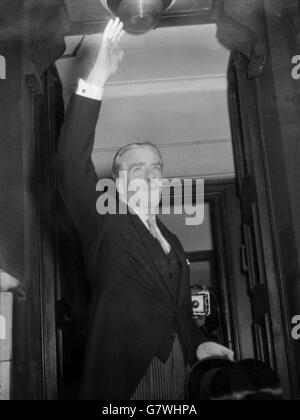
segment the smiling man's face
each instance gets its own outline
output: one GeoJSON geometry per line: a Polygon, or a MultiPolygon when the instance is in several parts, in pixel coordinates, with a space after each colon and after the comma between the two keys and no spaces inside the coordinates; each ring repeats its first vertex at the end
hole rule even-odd
{"type": "MultiPolygon", "coordinates": [[[[126,151],[122,157],[121,171],[126,173],[127,180],[126,184],[128,201],[137,192],[136,185],[143,185],[139,191],[143,197],[147,198],[148,205],[147,206],[147,211],[149,212],[154,209],[158,208],[161,196],[161,184],[163,167],[160,156],[153,147],[146,145],[133,147],[126,151]],[[143,180],[142,184],[139,183],[143,180]]],[[[143,205],[143,211],[147,212],[143,205]]]]}

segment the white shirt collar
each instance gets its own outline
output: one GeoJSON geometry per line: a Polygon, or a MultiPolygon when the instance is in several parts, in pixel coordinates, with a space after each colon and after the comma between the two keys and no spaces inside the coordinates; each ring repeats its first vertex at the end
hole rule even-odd
{"type": "MultiPolygon", "coordinates": [[[[135,214],[137,215],[147,228],[148,230],[149,228],[148,224],[147,222],[149,218],[149,215],[144,213],[143,212],[138,210],[139,209],[134,209],[134,208],[130,206],[126,200],[121,200],[120,194],[119,197],[122,202],[122,203],[126,204],[131,211],[135,214]]],[[[156,215],[153,215],[155,219],[156,222],[156,215]]]]}

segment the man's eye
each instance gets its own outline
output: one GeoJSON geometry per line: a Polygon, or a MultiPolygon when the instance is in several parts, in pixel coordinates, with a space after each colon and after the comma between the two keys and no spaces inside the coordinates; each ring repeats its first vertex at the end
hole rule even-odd
{"type": "Polygon", "coordinates": [[[133,173],[138,173],[139,172],[144,168],[140,167],[136,167],[133,169],[133,173]]]}

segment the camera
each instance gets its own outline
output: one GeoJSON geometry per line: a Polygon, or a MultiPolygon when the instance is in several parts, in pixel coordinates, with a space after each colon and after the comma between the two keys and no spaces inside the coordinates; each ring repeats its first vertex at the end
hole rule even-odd
{"type": "Polygon", "coordinates": [[[196,319],[200,318],[207,317],[211,314],[211,305],[210,292],[205,288],[201,286],[197,285],[191,287],[192,303],[193,314],[193,318],[196,319]]]}

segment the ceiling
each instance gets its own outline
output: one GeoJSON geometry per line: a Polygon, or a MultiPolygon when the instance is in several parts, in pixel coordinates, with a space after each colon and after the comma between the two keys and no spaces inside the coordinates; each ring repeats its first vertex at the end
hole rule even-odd
{"type": "MultiPolygon", "coordinates": [[[[70,35],[87,34],[93,34],[102,32],[109,17],[109,13],[102,5],[99,0],[64,0],[69,14],[71,25],[70,35]]],[[[167,26],[174,26],[212,23],[211,17],[213,4],[213,0],[178,0],[172,8],[165,12],[160,23],[160,27],[167,26]]]]}
{"type": "MultiPolygon", "coordinates": [[[[178,77],[182,78],[204,76],[225,75],[227,69],[228,53],[217,41],[215,36],[216,28],[214,24],[206,25],[180,27],[160,28],[141,36],[125,34],[121,46],[125,53],[124,61],[115,76],[111,79],[111,83],[128,82],[135,82],[144,80],[163,79],[178,77]]],[[[77,56],[73,58],[58,61],[59,65],[64,71],[67,85],[71,87],[77,80],[79,76],[85,76],[91,68],[101,43],[102,35],[86,36],[77,56]]],[[[66,56],[72,53],[82,38],[78,36],[67,37],[67,47],[66,56]]]]}

